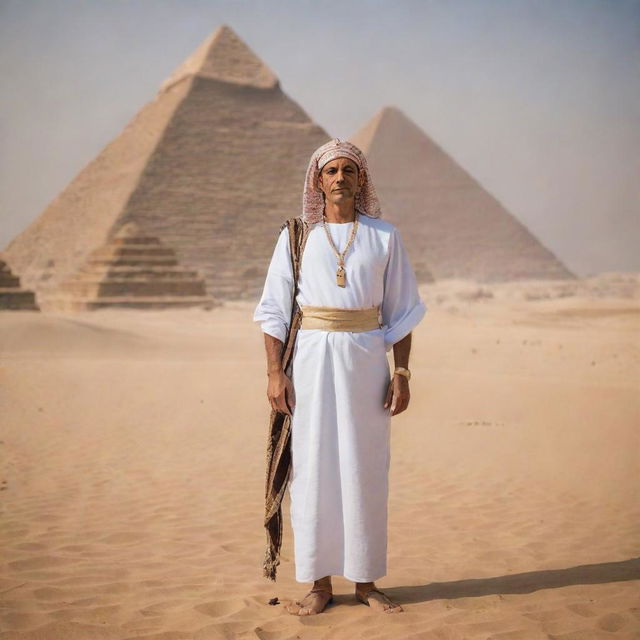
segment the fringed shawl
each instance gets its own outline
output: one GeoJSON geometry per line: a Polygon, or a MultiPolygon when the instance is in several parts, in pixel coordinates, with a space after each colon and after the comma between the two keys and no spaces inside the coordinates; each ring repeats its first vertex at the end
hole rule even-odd
{"type": "MultiPolygon", "coordinates": [[[[263,576],[271,580],[276,581],[276,569],[280,562],[279,558],[282,541],[283,529],[282,502],[291,472],[291,451],[290,446],[291,422],[290,415],[271,409],[266,462],[265,512],[264,524],[267,536],[267,545],[263,567],[263,576]]],[[[291,317],[282,353],[282,368],[287,376],[291,376],[292,357],[297,333],[301,320],[301,312],[296,302],[296,297],[298,290],[298,279],[302,255],[310,227],[308,223],[304,221],[302,215],[287,220],[280,228],[280,233],[287,225],[289,232],[289,238],[293,275],[291,317]]]]}

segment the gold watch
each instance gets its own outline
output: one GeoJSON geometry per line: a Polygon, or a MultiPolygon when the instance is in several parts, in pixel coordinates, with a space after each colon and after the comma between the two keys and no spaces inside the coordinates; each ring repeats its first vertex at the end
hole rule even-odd
{"type": "Polygon", "coordinates": [[[399,374],[404,376],[408,379],[406,380],[409,381],[411,377],[411,373],[409,369],[401,367],[396,367],[394,371],[394,374],[399,374]]]}

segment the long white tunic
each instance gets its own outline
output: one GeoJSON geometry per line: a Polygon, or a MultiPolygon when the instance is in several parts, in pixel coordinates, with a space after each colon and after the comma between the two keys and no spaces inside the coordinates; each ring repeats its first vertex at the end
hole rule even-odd
{"type": "MultiPolygon", "coordinates": [[[[345,258],[346,288],[336,285],[337,259],[320,224],[312,225],[300,267],[298,304],[360,309],[381,304],[383,327],[363,332],[299,329],[293,354],[292,369],[295,403],[291,425],[292,472],[289,487],[297,582],[310,582],[328,575],[340,575],[354,582],[371,582],[386,575],[388,475],[390,460],[390,409],[383,406],[391,374],[386,353],[418,324],[427,310],[419,295],[415,277],[398,229],[387,221],[360,215],[356,237],[345,258]]],[[[287,227],[278,238],[267,274],[264,289],[253,318],[265,332],[284,342],[290,318],[293,280],[287,227]]],[[[354,223],[327,223],[337,249],[343,252],[354,223]]]]}

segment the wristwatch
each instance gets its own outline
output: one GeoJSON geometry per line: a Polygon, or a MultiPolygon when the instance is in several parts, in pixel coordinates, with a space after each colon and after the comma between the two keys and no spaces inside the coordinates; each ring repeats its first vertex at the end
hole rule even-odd
{"type": "Polygon", "coordinates": [[[399,374],[404,376],[407,378],[407,382],[411,377],[411,373],[409,369],[401,367],[396,367],[394,371],[394,374],[399,374]]]}

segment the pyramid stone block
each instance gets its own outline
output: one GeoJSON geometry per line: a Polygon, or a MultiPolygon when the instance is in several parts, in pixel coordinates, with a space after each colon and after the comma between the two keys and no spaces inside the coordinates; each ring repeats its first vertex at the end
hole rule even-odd
{"type": "Polygon", "coordinates": [[[19,276],[14,275],[6,261],[0,256],[0,310],[40,310],[35,299],[35,295],[33,291],[26,290],[21,287],[19,276]]]}
{"type": "Polygon", "coordinates": [[[79,270],[59,285],[56,298],[48,298],[46,310],[77,311],[113,307],[151,309],[195,306],[212,309],[216,304],[206,291],[206,283],[198,271],[187,269],[179,264],[174,250],[160,242],[158,238],[143,233],[137,223],[131,222],[126,224],[103,246],[93,251],[79,270]]]}

